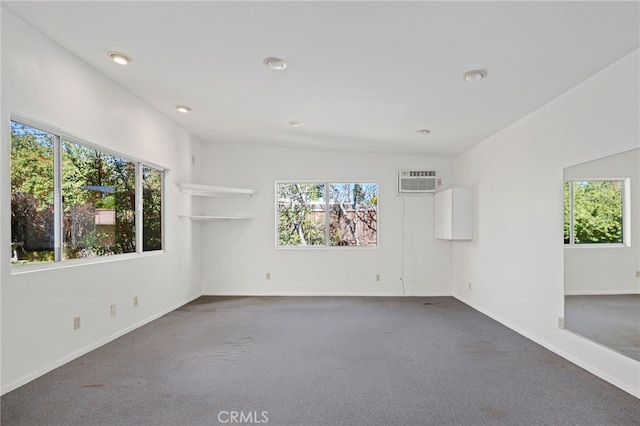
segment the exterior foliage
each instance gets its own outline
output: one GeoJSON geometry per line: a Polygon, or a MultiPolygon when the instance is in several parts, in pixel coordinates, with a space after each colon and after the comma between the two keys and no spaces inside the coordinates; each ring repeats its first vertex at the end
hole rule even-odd
{"type": "Polygon", "coordinates": [[[12,241],[18,243],[12,246],[12,250],[21,250],[23,255],[29,254],[30,260],[45,261],[53,260],[54,235],[53,214],[54,183],[53,136],[49,134],[12,122],[11,147],[11,219],[12,241]]]}
{"type": "Polygon", "coordinates": [[[325,245],[326,238],[325,231],[325,184],[310,184],[290,183],[288,184],[279,184],[277,189],[278,209],[278,246],[305,246],[309,245],[316,246],[325,245]]]}
{"type": "Polygon", "coordinates": [[[162,196],[163,176],[162,172],[152,168],[144,166],[142,171],[143,207],[143,251],[162,250],[162,196]]]}
{"type": "Polygon", "coordinates": [[[623,243],[623,181],[577,181],[575,182],[565,182],[564,195],[565,199],[564,208],[564,243],[570,243],[571,219],[573,215],[573,236],[575,244],[608,244],[623,243]],[[571,204],[571,184],[573,188],[573,210],[571,204]]]}
{"type": "MultiPolygon", "coordinates": [[[[136,220],[135,215],[136,163],[78,144],[64,140],[59,140],[62,207],[62,258],[67,259],[136,252],[136,220]]],[[[11,121],[11,205],[12,249],[20,252],[19,259],[29,262],[54,261],[54,153],[56,136],[17,122],[11,121]]],[[[162,171],[143,166],[143,250],[153,250],[162,248],[162,171]]]]}
{"type": "Polygon", "coordinates": [[[377,246],[377,185],[373,183],[279,183],[277,186],[278,246],[377,246]]]}
{"type": "Polygon", "coordinates": [[[135,163],[80,145],[65,141],[62,145],[62,159],[63,163],[62,182],[64,200],[63,209],[65,258],[90,257],[105,255],[135,252],[135,163]]]}

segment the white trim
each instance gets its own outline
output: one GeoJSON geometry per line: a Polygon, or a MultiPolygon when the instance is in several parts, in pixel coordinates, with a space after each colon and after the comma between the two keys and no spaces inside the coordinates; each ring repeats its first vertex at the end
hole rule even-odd
{"type": "Polygon", "coordinates": [[[200,196],[215,197],[237,195],[247,195],[251,196],[257,192],[252,189],[228,187],[224,187],[200,184],[182,182],[176,184],[181,192],[194,196],[200,196]]]}
{"type": "Polygon", "coordinates": [[[63,240],[64,236],[63,229],[63,207],[62,171],[63,166],[62,157],[62,141],[60,136],[56,135],[52,135],[54,139],[53,151],[54,193],[53,205],[54,221],[54,262],[59,262],[63,260],[63,250],[64,244],[63,240]]]}
{"type": "Polygon", "coordinates": [[[565,291],[565,296],[582,296],[613,295],[635,295],[640,294],[640,289],[634,291],[624,290],[606,290],[584,291],[565,291]]]}
{"type": "MultiPolygon", "coordinates": [[[[612,376],[573,356],[541,339],[525,330],[518,327],[498,316],[485,310],[466,300],[458,295],[454,294],[453,297],[479,312],[500,323],[510,329],[573,363],[578,366],[610,383],[635,397],[640,398],[640,393],[634,388],[612,376]]],[[[621,357],[628,359],[628,357],[617,352],[600,344],[593,342],[566,329],[558,329],[558,332],[569,334],[584,341],[589,344],[592,344],[600,348],[605,348],[613,353],[617,354],[621,357]]]]}
{"type": "MultiPolygon", "coordinates": [[[[165,239],[166,234],[165,209],[166,204],[165,199],[166,194],[165,189],[166,175],[169,171],[165,169],[160,169],[142,162],[136,164],[140,171],[136,184],[136,194],[140,193],[140,222],[139,226],[140,232],[136,232],[136,237],[137,251],[140,253],[147,253],[166,250],[165,239]],[[161,219],[161,248],[158,250],[151,250],[145,251],[144,246],[144,179],[143,179],[145,167],[160,173],[160,187],[161,219]]],[[[138,226],[137,219],[136,221],[136,226],[138,226]]]]}
{"type": "Polygon", "coordinates": [[[167,229],[166,216],[165,212],[167,204],[165,200],[166,195],[166,187],[165,189],[166,181],[166,176],[169,171],[164,168],[161,175],[161,196],[160,200],[161,204],[161,251],[165,251],[167,248],[166,243],[167,229]]]}
{"type": "Polygon", "coordinates": [[[575,210],[574,189],[574,182],[568,180],[569,186],[569,238],[570,236],[568,246],[572,248],[575,244],[575,213],[574,215],[575,210]]]}
{"type": "Polygon", "coordinates": [[[630,246],[622,243],[605,243],[597,244],[590,243],[592,244],[583,244],[577,243],[579,244],[565,244],[563,248],[570,249],[590,249],[594,248],[613,249],[623,249],[630,248],[630,246]]]}
{"type": "Polygon", "coordinates": [[[183,306],[200,297],[202,294],[197,294],[164,310],[126,328],[119,331],[112,335],[99,340],[94,343],[77,350],[68,355],[63,357],[44,367],[13,381],[0,389],[0,394],[3,395],[59,367],[108,343],[130,332],[155,320],[183,306]]]}
{"type": "Polygon", "coordinates": [[[631,235],[630,226],[631,222],[630,213],[630,178],[586,178],[584,179],[572,178],[570,179],[564,179],[564,183],[569,183],[569,219],[570,223],[569,230],[569,243],[564,244],[565,248],[574,248],[581,247],[585,248],[602,247],[630,247],[631,243],[631,235]],[[574,188],[576,182],[617,182],[621,183],[622,221],[622,243],[584,243],[586,244],[575,243],[575,212],[574,197],[575,199],[574,188]]]}
{"type": "Polygon", "coordinates": [[[283,292],[279,293],[267,292],[257,292],[253,291],[249,292],[237,291],[232,291],[224,292],[207,292],[202,294],[202,296],[214,296],[227,297],[231,296],[246,297],[262,297],[266,296],[279,297],[383,297],[406,298],[437,297],[452,297],[452,293],[439,293],[411,294],[403,295],[396,293],[373,293],[369,292],[357,293],[329,293],[307,292],[283,292]]]}
{"type": "Polygon", "coordinates": [[[104,256],[100,256],[84,259],[64,259],[63,252],[64,243],[63,214],[64,210],[62,184],[63,179],[62,172],[63,165],[62,156],[62,146],[64,142],[68,142],[92,149],[104,154],[117,157],[135,165],[135,199],[134,204],[135,226],[135,239],[136,249],[133,254],[143,254],[143,215],[142,170],[144,166],[158,170],[162,173],[161,202],[162,250],[155,250],[144,253],[164,251],[164,225],[164,177],[168,170],[161,166],[126,155],[122,155],[113,151],[74,137],[54,126],[34,120],[15,114],[10,114],[10,121],[25,125],[49,134],[53,137],[53,150],[54,192],[53,208],[54,212],[54,261],[21,267],[17,270],[10,265],[11,275],[15,274],[66,267],[68,262],[76,264],[101,263],[102,259],[114,256],[126,256],[133,253],[128,253],[104,256]]]}
{"type": "Polygon", "coordinates": [[[135,198],[134,203],[134,211],[135,235],[136,253],[141,254],[143,250],[143,185],[142,181],[143,177],[143,165],[138,162],[135,165],[135,185],[134,194],[135,198]]]}
{"type": "Polygon", "coordinates": [[[226,216],[199,216],[193,215],[195,216],[179,216],[182,217],[188,218],[194,221],[206,221],[227,220],[248,220],[252,218],[248,217],[244,217],[226,216]]]}
{"type": "Polygon", "coordinates": [[[60,262],[44,262],[31,265],[16,267],[11,267],[11,275],[17,275],[29,273],[48,271],[57,269],[79,267],[104,263],[139,259],[143,257],[151,256],[164,255],[166,250],[155,250],[141,253],[136,253],[136,252],[121,254],[104,256],[98,256],[90,258],[85,258],[71,259],[60,262]]]}
{"type": "Polygon", "coordinates": [[[305,250],[310,249],[344,249],[346,248],[357,249],[370,248],[368,249],[378,248],[380,244],[380,185],[377,181],[365,180],[276,180],[274,184],[274,245],[276,250],[285,249],[292,249],[296,250],[301,249],[305,250]],[[330,189],[331,185],[337,185],[339,184],[367,184],[376,186],[376,194],[377,199],[376,208],[376,246],[364,245],[338,246],[330,245],[330,189]],[[278,240],[278,227],[279,223],[278,204],[278,186],[281,184],[322,184],[324,187],[324,202],[325,222],[324,226],[325,236],[325,243],[321,245],[279,245],[278,240]]]}
{"type": "Polygon", "coordinates": [[[373,245],[359,245],[361,246],[354,245],[346,246],[324,245],[299,245],[297,246],[291,245],[289,246],[277,246],[276,249],[279,250],[335,250],[339,249],[346,250],[357,250],[368,249],[372,250],[377,249],[379,245],[371,246],[373,245]]]}

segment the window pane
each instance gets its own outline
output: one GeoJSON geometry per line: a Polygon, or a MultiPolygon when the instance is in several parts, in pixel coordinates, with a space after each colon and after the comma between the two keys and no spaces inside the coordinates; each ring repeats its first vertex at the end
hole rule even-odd
{"type": "Polygon", "coordinates": [[[623,181],[581,181],[574,183],[574,238],[575,244],[596,244],[623,243],[623,224],[622,205],[623,181]]]}
{"type": "Polygon", "coordinates": [[[142,166],[143,207],[143,251],[162,250],[162,194],[163,172],[159,170],[146,166],[142,166]]]}
{"type": "Polygon", "coordinates": [[[330,199],[329,203],[330,213],[330,246],[377,246],[377,183],[335,183],[330,185],[330,199]]]}
{"type": "Polygon", "coordinates": [[[54,216],[53,212],[54,200],[54,136],[26,125],[11,121],[11,215],[12,267],[37,262],[54,262],[54,216]]]}
{"type": "Polygon", "coordinates": [[[135,163],[71,142],[63,141],[62,148],[62,173],[64,250],[63,259],[80,258],[135,252],[135,163]]]}
{"type": "Polygon", "coordinates": [[[326,236],[325,225],[325,184],[288,183],[277,184],[278,237],[278,246],[290,246],[325,245],[326,236]]]}

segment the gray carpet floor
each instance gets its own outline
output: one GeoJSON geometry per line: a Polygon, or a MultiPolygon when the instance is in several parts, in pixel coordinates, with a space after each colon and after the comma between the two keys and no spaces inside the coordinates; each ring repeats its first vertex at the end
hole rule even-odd
{"type": "Polygon", "coordinates": [[[636,294],[627,295],[593,295],[565,296],[565,328],[626,355],[640,362],[640,295],[636,294]]]}
{"type": "Polygon", "coordinates": [[[299,425],[640,425],[640,401],[452,298],[414,298],[254,297],[232,298],[203,297],[1,397],[3,425],[205,425],[231,424],[233,413],[246,424],[299,425]]]}

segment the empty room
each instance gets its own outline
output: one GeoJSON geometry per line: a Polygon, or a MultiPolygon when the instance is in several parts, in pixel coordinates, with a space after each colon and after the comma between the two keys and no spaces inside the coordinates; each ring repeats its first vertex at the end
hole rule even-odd
{"type": "Polygon", "coordinates": [[[1,31],[1,421],[3,425],[213,425],[236,424],[311,425],[639,425],[640,414],[640,1],[219,2],[215,1],[1,1],[1,31]]]}

